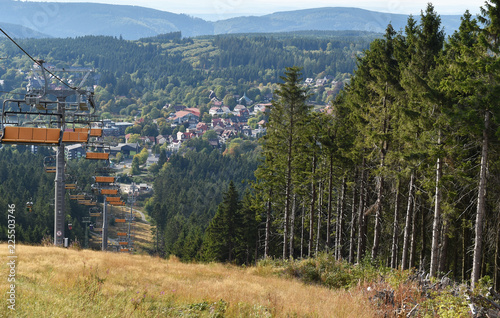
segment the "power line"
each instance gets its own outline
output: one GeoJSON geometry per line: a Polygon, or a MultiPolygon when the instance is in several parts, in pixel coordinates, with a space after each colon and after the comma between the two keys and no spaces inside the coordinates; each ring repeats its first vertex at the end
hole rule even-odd
{"type": "Polygon", "coordinates": [[[51,75],[57,80],[69,88],[74,90],[75,88],[70,86],[70,85],[65,82],[60,78],[44,67],[42,62],[40,60],[36,60],[27,52],[13,39],[1,28],[0,27],[0,31],[12,42],[26,55],[35,63],[38,65],[51,75]]]}

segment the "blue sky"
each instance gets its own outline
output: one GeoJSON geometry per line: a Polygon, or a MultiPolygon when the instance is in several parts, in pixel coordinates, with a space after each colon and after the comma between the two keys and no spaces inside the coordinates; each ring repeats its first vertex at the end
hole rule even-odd
{"type": "Polygon", "coordinates": [[[47,0],[51,2],[90,2],[141,6],[177,13],[183,13],[204,18],[208,20],[216,20],[230,17],[246,15],[262,15],[272,13],[278,11],[283,11],[312,8],[317,7],[355,7],[377,11],[418,15],[421,9],[425,9],[428,2],[432,2],[438,14],[463,14],[467,8],[474,14],[479,13],[479,7],[484,5],[485,0],[437,0],[433,1],[425,0],[388,0],[384,1],[366,0],[353,1],[349,0],[316,0],[312,1],[296,0],[193,0],[186,1],[172,0],[68,0],[61,1],[56,0],[47,0]]]}

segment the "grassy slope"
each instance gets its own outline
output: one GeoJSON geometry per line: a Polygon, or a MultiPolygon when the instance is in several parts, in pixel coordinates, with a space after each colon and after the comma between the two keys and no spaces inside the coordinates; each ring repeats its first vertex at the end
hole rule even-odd
{"type": "MultiPolygon", "coordinates": [[[[81,251],[51,247],[39,247],[18,245],[16,252],[18,256],[16,271],[16,316],[9,312],[5,300],[0,307],[0,316],[33,317],[155,317],[159,316],[184,317],[287,317],[292,316],[305,317],[370,317],[374,314],[367,300],[360,294],[338,291],[301,283],[297,281],[278,278],[263,267],[246,269],[220,264],[184,264],[172,259],[168,261],[147,256],[97,252],[88,250],[81,251]]],[[[0,244],[1,272],[4,278],[0,278],[0,290],[5,296],[8,288],[8,249],[6,244],[0,244]]]]}

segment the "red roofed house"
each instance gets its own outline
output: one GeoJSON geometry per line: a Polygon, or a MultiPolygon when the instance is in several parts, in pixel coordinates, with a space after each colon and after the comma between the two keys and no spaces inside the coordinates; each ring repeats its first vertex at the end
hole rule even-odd
{"type": "Polygon", "coordinates": [[[206,123],[200,122],[196,125],[196,129],[199,130],[203,131],[204,132],[208,130],[208,125],[206,123]]]}

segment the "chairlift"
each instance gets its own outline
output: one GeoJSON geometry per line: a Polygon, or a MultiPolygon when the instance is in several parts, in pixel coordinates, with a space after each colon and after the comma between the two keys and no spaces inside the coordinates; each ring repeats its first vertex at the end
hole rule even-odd
{"type": "Polygon", "coordinates": [[[65,184],[65,189],[68,190],[75,190],[77,187],[76,183],[74,184],[65,184]]]}
{"type": "Polygon", "coordinates": [[[87,146],[86,159],[97,160],[109,160],[109,157],[110,147],[107,143],[100,141],[92,141],[87,144],[87,146]]]}
{"type": "Polygon", "coordinates": [[[111,176],[95,176],[94,179],[96,183],[114,183],[115,181],[115,177],[111,176]]]}
{"type": "Polygon", "coordinates": [[[26,211],[28,212],[32,212],[33,207],[33,203],[31,199],[29,200],[31,201],[26,202],[26,211]]]}
{"type": "MultiPolygon", "coordinates": [[[[41,111],[23,110],[22,105],[26,104],[26,100],[16,100],[10,99],[3,102],[1,117],[1,131],[0,142],[9,144],[46,145],[59,145],[62,137],[61,128],[50,128],[53,121],[60,123],[62,122],[62,115],[49,110],[41,111]],[[7,103],[13,103],[17,105],[17,110],[13,106],[11,110],[6,110],[7,103]],[[42,121],[42,117],[46,119],[42,121]],[[15,120],[12,120],[12,115],[15,120]],[[55,116],[57,119],[53,120],[55,116]]],[[[46,101],[46,103],[54,103],[51,101],[46,101]]]]}
{"type": "Polygon", "coordinates": [[[57,168],[56,167],[56,157],[54,156],[48,156],[44,158],[44,166],[45,172],[50,173],[56,173],[57,168]]]}
{"type": "Polygon", "coordinates": [[[101,195],[118,195],[118,189],[101,189],[100,192],[101,195]]]}
{"type": "Polygon", "coordinates": [[[110,201],[112,202],[107,202],[112,206],[125,206],[125,202],[121,201],[110,201]]]}
{"type": "Polygon", "coordinates": [[[85,200],[85,195],[81,194],[77,195],[70,195],[70,199],[73,200],[85,200]]]}

